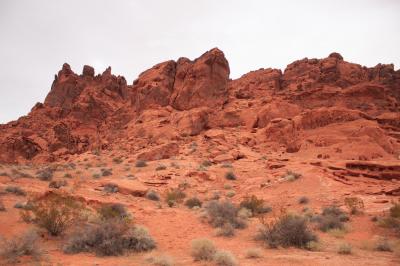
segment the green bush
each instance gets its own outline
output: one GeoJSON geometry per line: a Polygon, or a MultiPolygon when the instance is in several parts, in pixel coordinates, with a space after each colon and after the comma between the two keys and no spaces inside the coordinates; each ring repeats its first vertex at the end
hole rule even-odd
{"type": "Polygon", "coordinates": [[[311,241],[317,241],[317,237],[310,229],[306,218],[300,216],[287,214],[282,216],[276,221],[269,224],[265,224],[263,228],[259,232],[256,238],[266,243],[272,248],[276,248],[280,246],[285,247],[291,247],[306,248],[308,243],[311,241]]]}

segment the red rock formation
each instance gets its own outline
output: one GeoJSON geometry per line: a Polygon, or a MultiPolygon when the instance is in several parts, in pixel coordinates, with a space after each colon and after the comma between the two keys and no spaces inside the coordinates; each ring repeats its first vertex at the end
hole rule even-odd
{"type": "Polygon", "coordinates": [[[44,103],[37,103],[28,115],[0,127],[0,161],[5,162],[35,161],[39,162],[66,159],[71,155],[96,150],[124,147],[132,153],[138,153],[140,158],[151,160],[176,155],[181,141],[188,137],[207,134],[207,130],[237,130],[242,137],[240,143],[258,150],[271,147],[310,156],[316,156],[322,152],[348,159],[388,157],[396,157],[400,151],[400,121],[398,116],[400,109],[400,70],[395,71],[392,65],[379,65],[369,68],[345,61],[339,53],[333,53],[323,59],[303,59],[289,64],[283,73],[276,69],[262,69],[250,72],[235,80],[229,80],[229,66],[222,51],[214,48],[193,61],[186,58],[161,63],[142,73],[131,85],[127,85],[124,77],[113,75],[109,67],[100,75],[96,75],[92,67],[85,65],[81,75],[74,73],[68,64],[64,64],[56,76],[44,103]],[[159,147],[144,152],[141,150],[154,146],[159,147]]]}

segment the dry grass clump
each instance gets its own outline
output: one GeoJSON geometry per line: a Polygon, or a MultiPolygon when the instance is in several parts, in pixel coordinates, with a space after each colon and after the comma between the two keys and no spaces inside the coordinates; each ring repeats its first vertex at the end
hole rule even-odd
{"type": "Polygon", "coordinates": [[[213,259],[214,263],[218,266],[234,266],[238,265],[238,263],[236,259],[231,252],[223,250],[221,250],[216,252],[213,259]]]}
{"type": "Polygon", "coordinates": [[[289,170],[281,177],[284,179],[291,182],[296,180],[300,178],[302,175],[298,173],[294,172],[290,170],[289,170]]]}
{"type": "Polygon", "coordinates": [[[147,162],[144,160],[138,160],[137,162],[136,160],[135,167],[139,168],[148,166],[147,165],[147,162]]]}
{"type": "Polygon", "coordinates": [[[117,164],[121,164],[123,161],[124,160],[120,157],[115,157],[114,159],[113,157],[113,162],[117,164]]]}
{"type": "Polygon", "coordinates": [[[245,208],[251,211],[252,215],[255,216],[259,214],[262,214],[267,213],[271,211],[271,208],[267,206],[265,206],[265,203],[263,199],[259,199],[254,195],[253,195],[249,197],[245,197],[240,204],[241,209],[242,208],[245,208]]]}
{"type": "Polygon", "coordinates": [[[147,199],[154,201],[159,201],[160,199],[160,197],[158,193],[157,192],[153,190],[149,190],[146,194],[147,195],[145,195],[147,199]]]}
{"type": "Polygon", "coordinates": [[[296,215],[287,214],[283,214],[283,215],[269,223],[265,222],[264,227],[260,229],[256,239],[265,242],[268,246],[272,248],[283,247],[290,247],[307,248],[307,244],[311,241],[317,241],[317,236],[313,233],[309,227],[307,219],[303,217],[296,215]]]}
{"type": "Polygon", "coordinates": [[[103,177],[107,176],[111,176],[112,174],[112,169],[110,168],[102,168],[101,170],[101,174],[103,177]]]}
{"type": "Polygon", "coordinates": [[[51,181],[53,177],[55,169],[49,167],[44,169],[37,171],[36,174],[38,178],[39,179],[43,181],[51,181]]]}
{"type": "Polygon", "coordinates": [[[186,196],[186,195],[181,189],[177,188],[172,188],[168,190],[167,189],[165,196],[165,200],[169,206],[173,206],[177,203],[181,203],[186,196]]]}
{"type": "Polygon", "coordinates": [[[364,204],[363,200],[357,197],[346,197],[344,200],[345,205],[348,209],[350,213],[354,215],[356,214],[360,214],[364,212],[364,204]]]}
{"type": "Polygon", "coordinates": [[[327,206],[329,207],[325,207],[320,215],[313,217],[312,216],[312,221],[317,223],[318,227],[321,231],[326,232],[333,229],[338,229],[343,230],[344,228],[344,222],[348,221],[349,219],[347,215],[339,208],[336,206],[327,206]]]}
{"type": "Polygon", "coordinates": [[[251,249],[247,249],[245,253],[245,257],[249,259],[254,259],[263,257],[262,256],[262,250],[259,248],[249,248],[251,249]]]}
{"type": "Polygon", "coordinates": [[[14,194],[20,196],[26,196],[26,193],[23,189],[18,186],[7,186],[5,189],[6,192],[14,194]]]}
{"type": "Polygon", "coordinates": [[[64,247],[64,252],[68,254],[73,254],[83,252],[93,252],[98,256],[114,256],[123,255],[126,251],[139,252],[148,251],[153,249],[157,246],[155,242],[148,232],[146,228],[138,226],[130,226],[130,224],[120,219],[111,219],[77,228],[69,237],[64,247]]]}
{"type": "Polygon", "coordinates": [[[191,245],[191,254],[195,261],[212,261],[217,250],[214,244],[211,240],[205,238],[202,238],[198,239],[192,240],[191,245]]]}
{"type": "Polygon", "coordinates": [[[104,185],[103,190],[104,192],[111,193],[117,193],[119,190],[119,188],[117,184],[112,183],[108,183],[104,185]]]}
{"type": "Polygon", "coordinates": [[[225,174],[225,178],[228,180],[236,180],[237,178],[235,174],[231,171],[230,171],[225,174]]]}
{"type": "Polygon", "coordinates": [[[230,224],[233,228],[237,228],[241,229],[246,227],[246,222],[243,218],[238,215],[239,211],[239,208],[229,201],[212,201],[207,204],[206,209],[207,218],[209,223],[214,227],[222,227],[227,224],[230,224]]]}
{"type": "Polygon", "coordinates": [[[393,249],[391,243],[385,238],[379,237],[381,238],[378,238],[374,245],[374,250],[378,251],[387,252],[393,252],[393,249]]]}
{"type": "Polygon", "coordinates": [[[185,201],[185,205],[189,208],[191,209],[195,207],[199,207],[199,209],[202,205],[202,204],[201,200],[196,197],[191,197],[193,198],[190,198],[185,201]]]}
{"type": "Polygon", "coordinates": [[[67,186],[67,181],[65,180],[54,180],[49,183],[49,188],[54,188],[58,189],[64,186],[67,186]]]}
{"type": "Polygon", "coordinates": [[[234,236],[235,232],[235,229],[231,224],[227,223],[221,227],[217,228],[216,232],[216,236],[230,237],[234,236]]]}
{"type": "Polygon", "coordinates": [[[338,246],[337,254],[338,252],[338,254],[347,255],[352,254],[352,246],[348,243],[343,243],[338,246]]]}
{"type": "Polygon", "coordinates": [[[157,166],[155,170],[157,171],[166,170],[167,168],[168,167],[162,164],[161,164],[157,166]]]}
{"type": "Polygon", "coordinates": [[[70,225],[82,219],[82,211],[83,207],[82,204],[73,197],[64,193],[51,193],[42,197],[28,201],[27,205],[21,213],[22,219],[32,221],[40,227],[45,229],[52,235],[56,236],[61,234],[70,225]]]}
{"type": "Polygon", "coordinates": [[[116,219],[120,219],[128,221],[131,219],[130,215],[126,209],[125,206],[119,203],[112,203],[108,204],[104,204],[98,209],[97,210],[98,216],[99,214],[100,219],[105,220],[116,219]]]}
{"type": "Polygon", "coordinates": [[[34,260],[40,260],[42,252],[39,248],[37,243],[38,237],[35,231],[30,230],[24,233],[20,236],[14,236],[7,239],[0,239],[0,257],[2,262],[9,264],[14,264],[18,263],[19,258],[23,256],[30,256],[34,260]]]}
{"type": "Polygon", "coordinates": [[[151,265],[156,266],[171,266],[175,265],[174,260],[174,259],[169,256],[163,255],[159,256],[152,256],[146,259],[146,262],[151,265]]]}

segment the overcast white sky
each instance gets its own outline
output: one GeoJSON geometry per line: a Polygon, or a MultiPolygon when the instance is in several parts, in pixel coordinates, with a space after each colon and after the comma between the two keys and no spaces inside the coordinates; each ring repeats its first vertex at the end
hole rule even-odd
{"type": "Polygon", "coordinates": [[[62,1],[48,0],[0,0],[0,124],[27,114],[35,102],[42,102],[50,89],[54,77],[64,62],[68,62],[75,72],[80,73],[84,64],[95,66],[96,73],[101,72],[108,66],[112,66],[112,72],[125,76],[129,85],[143,71],[159,62],[184,56],[194,59],[211,48],[218,47],[223,50],[230,64],[232,78],[237,78],[249,71],[264,67],[283,68],[292,61],[306,57],[324,58],[332,51],[340,52],[346,60],[370,66],[380,63],[394,63],[396,70],[400,65],[400,0],[318,0],[310,1],[288,0],[284,1],[220,0],[171,0],[111,1],[95,0],[91,1],[75,0],[62,1]]]}

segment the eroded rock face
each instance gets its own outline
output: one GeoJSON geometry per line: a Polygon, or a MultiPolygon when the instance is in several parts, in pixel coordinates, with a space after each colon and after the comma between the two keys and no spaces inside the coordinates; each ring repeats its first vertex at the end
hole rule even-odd
{"type": "MultiPolygon", "coordinates": [[[[71,155],[83,153],[93,150],[125,150],[135,157],[146,160],[156,160],[179,155],[179,147],[196,138],[219,145],[222,140],[250,147],[259,151],[270,148],[287,152],[299,152],[307,155],[314,154],[336,153],[339,158],[397,158],[400,147],[400,125],[398,117],[400,110],[400,70],[395,71],[393,65],[379,65],[369,68],[345,61],[339,53],[331,53],[326,59],[302,59],[289,64],[284,71],[269,68],[252,71],[235,80],[229,80],[229,65],[222,51],[215,48],[195,59],[181,58],[176,61],[168,61],[158,64],[139,75],[132,85],[128,86],[124,77],[112,75],[111,66],[101,74],[96,75],[92,67],[85,65],[80,76],[74,73],[68,64],[64,64],[56,76],[44,103],[37,103],[28,115],[0,127],[0,162],[21,162],[32,161],[41,162],[66,159],[71,155]],[[225,138],[225,132],[234,132],[237,140],[225,138]],[[216,129],[219,133],[219,138],[209,138],[216,129]]],[[[225,151],[214,156],[228,153],[225,151]]]]}

